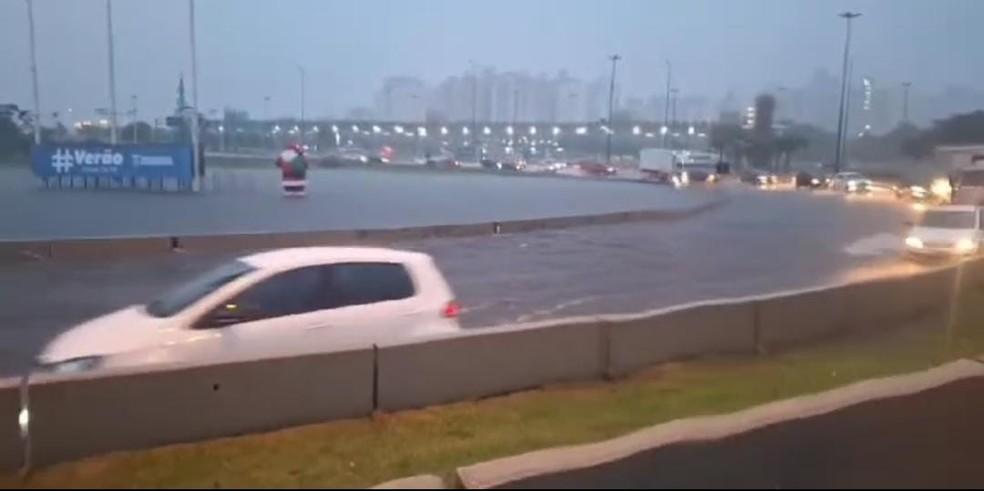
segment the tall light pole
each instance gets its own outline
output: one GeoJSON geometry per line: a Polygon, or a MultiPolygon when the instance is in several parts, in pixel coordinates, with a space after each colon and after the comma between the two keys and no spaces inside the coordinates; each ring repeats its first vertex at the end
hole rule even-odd
{"type": "Polygon", "coordinates": [[[669,91],[672,95],[672,101],[671,105],[672,109],[672,121],[673,125],[678,125],[677,112],[679,88],[673,88],[669,91]]]}
{"type": "Polygon", "coordinates": [[[26,0],[29,29],[29,38],[31,62],[33,101],[35,118],[33,132],[35,146],[41,144],[41,121],[40,117],[41,113],[39,98],[38,75],[36,57],[35,30],[33,11],[33,0],[26,0]]]}
{"type": "Polygon", "coordinates": [[[837,141],[837,145],[834,166],[835,173],[840,171],[842,163],[844,142],[846,134],[846,118],[845,113],[848,72],[848,63],[852,29],[852,20],[860,16],[860,13],[846,11],[837,15],[846,20],[846,34],[843,55],[841,90],[839,105],[837,141]]]}
{"type": "Polygon", "coordinates": [[[193,191],[198,191],[201,185],[200,181],[201,167],[199,143],[199,111],[197,65],[197,47],[196,38],[195,5],[194,0],[188,0],[189,16],[190,49],[192,68],[192,101],[193,107],[190,127],[193,152],[193,170],[192,187],[193,191]]]}
{"type": "Polygon", "coordinates": [[[116,95],[115,72],[114,38],[113,34],[112,13],[111,0],[106,0],[107,35],[108,47],[109,68],[110,108],[110,140],[113,145],[117,144],[117,108],[116,95]]]}
{"type": "Polygon", "coordinates": [[[613,110],[615,86],[616,69],[617,63],[621,58],[618,54],[614,54],[609,57],[612,63],[609,94],[608,113],[608,128],[606,142],[606,166],[610,166],[611,162],[611,155],[612,135],[614,131],[613,114],[613,110]]]}
{"type": "Polygon", "coordinates": [[[661,131],[662,135],[663,145],[665,149],[667,142],[667,137],[669,125],[670,106],[672,75],[672,67],[671,62],[667,59],[665,62],[667,70],[666,75],[665,101],[664,108],[664,120],[663,124],[667,129],[667,131],[661,131]]]}
{"type": "Polygon", "coordinates": [[[476,162],[480,162],[480,151],[476,132],[477,124],[477,107],[478,71],[473,60],[468,60],[472,70],[472,113],[470,133],[476,162]]]}
{"type": "Polygon", "coordinates": [[[138,140],[137,119],[138,114],[137,103],[138,99],[136,94],[130,96],[131,102],[131,114],[132,118],[131,122],[132,128],[132,142],[136,144],[138,140]]]}
{"type": "Polygon", "coordinates": [[[904,93],[903,98],[903,110],[902,121],[908,124],[909,120],[909,100],[910,90],[912,83],[907,81],[902,83],[904,93]]]}
{"type": "Polygon", "coordinates": [[[306,73],[303,66],[297,65],[300,73],[300,123],[299,127],[300,133],[300,144],[304,145],[305,119],[305,83],[306,73]]]}

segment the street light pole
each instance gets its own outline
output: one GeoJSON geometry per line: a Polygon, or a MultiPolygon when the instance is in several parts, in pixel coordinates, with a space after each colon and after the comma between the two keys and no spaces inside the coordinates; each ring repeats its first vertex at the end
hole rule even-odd
{"type": "Polygon", "coordinates": [[[481,161],[480,152],[476,131],[477,121],[477,96],[478,72],[473,60],[468,60],[472,70],[472,117],[470,133],[476,163],[481,161]]]}
{"type": "Polygon", "coordinates": [[[669,123],[670,107],[672,66],[670,60],[665,60],[667,69],[666,76],[666,80],[664,112],[664,125],[667,129],[667,131],[661,131],[663,139],[662,146],[666,148],[669,123]]]}
{"type": "Polygon", "coordinates": [[[41,116],[39,98],[38,78],[36,57],[35,28],[33,12],[33,0],[26,0],[29,29],[29,36],[31,63],[32,85],[35,120],[33,126],[34,145],[40,145],[41,141],[41,116]]]}
{"type": "Polygon", "coordinates": [[[678,124],[677,115],[677,109],[678,97],[679,89],[673,87],[670,91],[672,95],[672,122],[674,126],[678,124]]]}
{"type": "Polygon", "coordinates": [[[612,63],[609,94],[608,115],[608,129],[606,143],[606,166],[611,166],[611,155],[612,135],[614,131],[613,116],[614,93],[615,89],[616,65],[621,58],[618,54],[614,54],[609,57],[612,63]]]}
{"type": "Polygon", "coordinates": [[[305,122],[305,77],[306,75],[304,67],[299,65],[298,68],[300,72],[300,128],[299,126],[300,134],[300,143],[303,147],[304,142],[305,122]]]}
{"type": "Polygon", "coordinates": [[[201,167],[199,144],[199,111],[197,67],[197,46],[196,39],[195,6],[194,0],[188,0],[189,14],[190,48],[191,52],[192,74],[192,99],[193,107],[190,127],[191,129],[191,141],[193,149],[193,170],[192,187],[193,191],[199,191],[201,183],[200,181],[201,167]]]}
{"type": "Polygon", "coordinates": [[[852,20],[863,14],[847,11],[837,15],[846,20],[846,34],[843,55],[841,90],[840,96],[838,120],[837,143],[834,166],[835,173],[840,171],[842,164],[844,143],[846,130],[845,125],[845,112],[848,71],[848,65],[850,45],[852,29],[852,20]]]}
{"type": "Polygon", "coordinates": [[[133,94],[135,95],[131,95],[132,117],[131,123],[133,128],[132,127],[133,139],[132,137],[133,143],[138,143],[137,118],[138,114],[137,105],[137,95],[133,94]]]}
{"type": "Polygon", "coordinates": [[[902,121],[908,124],[909,120],[909,100],[910,88],[912,84],[911,82],[903,82],[902,85],[904,90],[903,107],[903,114],[902,121]]]}
{"type": "Polygon", "coordinates": [[[108,65],[109,69],[110,101],[111,105],[110,112],[110,119],[111,123],[110,130],[110,140],[113,145],[117,144],[117,108],[116,95],[115,72],[114,38],[113,34],[112,13],[111,0],[106,0],[107,31],[108,51],[109,62],[108,65]]]}

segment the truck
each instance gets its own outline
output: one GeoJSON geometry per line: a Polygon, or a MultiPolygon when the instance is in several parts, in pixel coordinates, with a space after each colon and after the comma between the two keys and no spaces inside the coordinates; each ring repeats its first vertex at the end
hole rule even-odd
{"type": "Polygon", "coordinates": [[[652,178],[662,182],[677,182],[684,184],[691,182],[711,182],[716,180],[717,166],[715,155],[709,153],[685,150],[677,151],[659,148],[649,148],[640,151],[640,170],[652,178]]]}
{"type": "Polygon", "coordinates": [[[639,169],[653,179],[663,182],[669,182],[677,168],[678,160],[676,151],[660,148],[648,148],[640,150],[640,159],[639,169]]]}

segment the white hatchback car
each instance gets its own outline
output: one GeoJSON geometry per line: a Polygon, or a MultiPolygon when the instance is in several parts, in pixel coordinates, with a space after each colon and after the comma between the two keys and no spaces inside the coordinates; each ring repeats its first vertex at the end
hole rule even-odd
{"type": "Polygon", "coordinates": [[[964,256],[977,253],[980,249],[982,234],[981,228],[984,223],[980,208],[966,205],[950,205],[927,209],[915,224],[905,240],[907,253],[920,256],[964,256]]]}
{"type": "Polygon", "coordinates": [[[88,370],[94,368],[178,362],[209,363],[217,361],[329,351],[351,347],[364,347],[382,341],[459,331],[457,317],[460,310],[450,288],[430,256],[421,253],[374,248],[313,247],[276,250],[242,257],[220,266],[145,305],[129,307],[76,326],[50,342],[37,359],[44,366],[59,372],[88,370]]]}

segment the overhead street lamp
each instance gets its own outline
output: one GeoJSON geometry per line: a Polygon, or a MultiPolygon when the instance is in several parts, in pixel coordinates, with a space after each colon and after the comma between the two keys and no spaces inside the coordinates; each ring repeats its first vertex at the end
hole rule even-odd
{"type": "Polygon", "coordinates": [[[610,167],[611,161],[611,154],[612,134],[614,130],[613,115],[614,93],[615,87],[616,67],[617,63],[621,58],[618,54],[614,54],[609,57],[612,64],[609,95],[608,114],[608,124],[613,130],[609,131],[606,138],[606,165],[610,167]]]}
{"type": "Polygon", "coordinates": [[[837,145],[835,153],[834,170],[835,173],[840,171],[842,164],[844,143],[846,130],[845,126],[846,96],[847,91],[848,65],[852,29],[852,20],[863,15],[860,13],[847,11],[837,15],[846,20],[846,34],[843,55],[842,76],[838,118],[837,145]]]}

